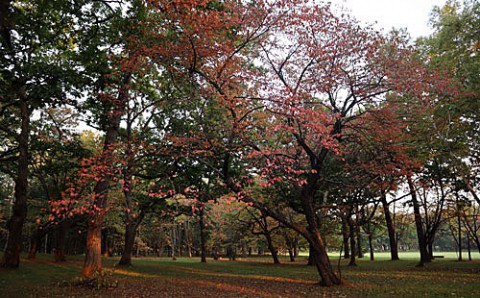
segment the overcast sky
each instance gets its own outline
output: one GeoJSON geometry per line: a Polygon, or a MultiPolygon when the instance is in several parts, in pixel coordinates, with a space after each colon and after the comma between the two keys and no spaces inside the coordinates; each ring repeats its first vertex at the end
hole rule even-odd
{"type": "Polygon", "coordinates": [[[430,34],[431,30],[428,24],[431,10],[435,5],[440,6],[445,4],[447,0],[330,0],[331,3],[343,5],[357,18],[361,21],[371,23],[378,21],[377,28],[383,28],[388,32],[392,27],[399,28],[407,28],[410,34],[413,39],[430,34]]]}

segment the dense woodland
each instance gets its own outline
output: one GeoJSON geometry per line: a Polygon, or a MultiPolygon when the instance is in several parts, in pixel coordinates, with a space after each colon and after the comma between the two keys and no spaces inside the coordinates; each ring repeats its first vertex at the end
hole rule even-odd
{"type": "Polygon", "coordinates": [[[476,0],[450,1],[432,12],[433,35],[412,41],[405,30],[379,32],[322,1],[270,0],[261,1],[155,0],[0,0],[0,245],[4,250],[1,267],[19,268],[21,251],[33,259],[38,252],[50,253],[58,263],[77,253],[86,255],[81,275],[88,278],[102,272],[102,256],[120,256],[119,265],[132,265],[132,256],[197,256],[201,262],[222,257],[232,259],[267,253],[278,264],[278,254],[289,255],[292,262],[300,253],[309,255],[309,262],[317,269],[321,285],[330,286],[342,283],[326,253],[339,250],[353,267],[357,257],[375,257],[375,251],[390,251],[392,260],[398,259],[400,250],[419,250],[419,266],[432,261],[437,250],[460,252],[458,258],[471,259],[471,252],[480,252],[479,94],[480,90],[480,5],[476,0]]]}

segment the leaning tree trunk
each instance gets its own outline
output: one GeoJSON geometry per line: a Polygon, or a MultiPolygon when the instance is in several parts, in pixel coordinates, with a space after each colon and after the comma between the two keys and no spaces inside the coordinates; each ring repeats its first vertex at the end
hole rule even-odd
{"type": "Polygon", "coordinates": [[[417,196],[414,184],[410,176],[407,176],[407,183],[408,183],[412,200],[414,212],[414,216],[420,253],[420,263],[417,265],[420,267],[424,266],[425,263],[430,261],[429,255],[427,247],[427,243],[425,235],[420,211],[420,207],[417,196]]]}
{"type": "Polygon", "coordinates": [[[321,236],[318,226],[317,216],[314,207],[313,209],[314,193],[310,187],[307,187],[302,190],[302,195],[301,199],[307,223],[306,237],[312,248],[313,261],[321,278],[320,284],[324,286],[331,286],[341,284],[341,280],[336,275],[330,262],[325,244],[321,236]]]}
{"type": "Polygon", "coordinates": [[[21,126],[18,138],[18,148],[19,154],[17,162],[17,174],[15,180],[15,199],[12,210],[12,214],[10,218],[7,222],[8,235],[6,247],[0,267],[11,268],[18,268],[20,263],[20,257],[22,241],[22,232],[25,219],[27,215],[27,196],[29,167],[29,144],[30,122],[30,112],[27,101],[25,97],[25,86],[21,86],[18,93],[20,98],[19,102],[20,108],[21,126]]]}
{"type": "Polygon", "coordinates": [[[392,261],[399,260],[398,248],[398,244],[396,238],[395,226],[393,221],[391,215],[388,202],[387,203],[386,195],[384,191],[382,191],[381,194],[381,200],[384,212],[385,220],[387,228],[389,239],[391,258],[392,261]]]}
{"type": "Polygon", "coordinates": [[[312,245],[310,243],[309,245],[309,254],[308,259],[307,266],[313,266],[315,262],[314,263],[313,257],[314,259],[314,254],[312,245]]]}
{"type": "Polygon", "coordinates": [[[274,247],[272,238],[269,232],[268,231],[264,233],[264,234],[267,241],[268,248],[271,253],[274,264],[280,264],[280,261],[279,261],[277,249],[274,247]]]}

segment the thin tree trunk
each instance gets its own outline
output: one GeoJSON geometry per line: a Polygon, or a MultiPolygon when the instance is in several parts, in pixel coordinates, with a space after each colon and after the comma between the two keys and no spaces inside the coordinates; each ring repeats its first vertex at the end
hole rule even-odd
{"type": "Polygon", "coordinates": [[[288,251],[289,257],[290,262],[295,262],[295,257],[293,249],[294,248],[288,247],[288,251]]]}
{"type": "Polygon", "coordinates": [[[352,220],[350,218],[349,223],[349,230],[350,246],[352,249],[350,256],[350,259],[349,266],[357,266],[356,261],[356,256],[355,249],[356,245],[355,236],[355,228],[352,220]]]}
{"type": "Polygon", "coordinates": [[[341,216],[342,226],[342,230],[341,228],[342,234],[343,243],[344,253],[344,259],[349,259],[350,257],[349,241],[348,224],[348,220],[345,216],[341,216]]]}
{"type": "MultiPolygon", "coordinates": [[[[461,223],[461,219],[459,210],[457,210],[457,215],[458,231],[458,246],[459,252],[458,261],[462,261],[463,260],[462,251],[462,240],[461,223]]],[[[457,209],[458,209],[458,203],[457,205],[457,209]]]]}
{"type": "Polygon", "coordinates": [[[10,218],[7,222],[8,235],[6,247],[0,267],[9,268],[18,268],[20,263],[20,257],[22,242],[22,235],[23,227],[27,213],[27,196],[29,167],[29,145],[30,123],[30,112],[27,101],[25,97],[25,87],[23,83],[18,92],[19,98],[20,112],[21,122],[20,133],[18,137],[18,148],[19,152],[17,168],[17,174],[15,178],[15,189],[14,193],[15,199],[12,210],[12,214],[10,218]]]}
{"type": "Polygon", "coordinates": [[[387,201],[385,192],[383,190],[381,193],[381,200],[383,208],[389,239],[391,258],[392,261],[399,260],[398,249],[398,245],[396,237],[395,227],[391,215],[389,208],[389,205],[387,201]]]}
{"type": "Polygon", "coordinates": [[[247,257],[248,251],[247,244],[245,240],[242,240],[241,244],[242,250],[242,258],[246,259],[245,258],[247,257]]]}
{"type": "Polygon", "coordinates": [[[54,256],[55,262],[64,262],[66,261],[65,252],[65,246],[66,234],[68,227],[69,223],[67,220],[63,220],[58,224],[57,228],[55,248],[55,252],[54,256]]]}
{"type": "Polygon", "coordinates": [[[417,196],[414,184],[410,176],[407,176],[407,182],[409,186],[410,192],[412,199],[414,214],[415,223],[417,232],[417,236],[420,253],[420,262],[418,265],[419,267],[423,267],[425,263],[430,261],[429,255],[428,253],[426,240],[423,227],[422,219],[420,211],[420,207],[417,196]]]}
{"type": "Polygon", "coordinates": [[[356,237],[357,235],[357,254],[358,258],[363,258],[364,256],[362,245],[362,238],[360,230],[360,228],[357,228],[356,237]]]}
{"type": "Polygon", "coordinates": [[[294,244],[293,251],[294,249],[294,258],[297,258],[299,255],[299,248],[298,250],[299,240],[297,236],[296,238],[293,244],[294,244]]]}
{"type": "Polygon", "coordinates": [[[201,261],[202,263],[206,263],[207,262],[206,255],[207,255],[206,248],[206,233],[204,219],[204,206],[202,206],[202,208],[200,210],[200,215],[199,222],[200,230],[201,250],[201,261]]]}
{"type": "Polygon", "coordinates": [[[279,261],[277,249],[274,247],[273,242],[271,236],[269,232],[264,233],[264,234],[267,241],[268,248],[271,253],[274,264],[280,264],[280,261],[279,261]]]}
{"type": "Polygon", "coordinates": [[[469,237],[467,239],[467,243],[468,257],[469,261],[472,261],[471,248],[471,241],[469,237]]]}
{"type": "Polygon", "coordinates": [[[373,240],[373,235],[371,232],[369,233],[368,234],[369,249],[370,255],[370,260],[373,261],[374,261],[374,253],[373,242],[372,244],[373,240]]]}

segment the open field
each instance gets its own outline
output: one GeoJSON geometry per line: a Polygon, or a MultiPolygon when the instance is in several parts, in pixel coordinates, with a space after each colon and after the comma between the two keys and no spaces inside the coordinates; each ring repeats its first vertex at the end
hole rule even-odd
{"type": "Polygon", "coordinates": [[[307,266],[304,258],[294,263],[284,262],[280,265],[272,265],[267,257],[255,257],[234,262],[209,260],[208,264],[201,264],[198,258],[180,258],[174,261],[169,258],[144,258],[134,259],[134,266],[130,268],[114,268],[116,258],[105,259],[105,266],[113,271],[111,281],[118,281],[118,286],[110,289],[94,290],[70,285],[69,282],[80,272],[82,257],[70,257],[68,262],[59,264],[51,262],[51,256],[41,255],[34,261],[22,260],[21,269],[12,271],[0,270],[0,297],[480,297],[480,262],[476,253],[477,262],[458,262],[448,257],[455,257],[455,253],[441,253],[447,258],[437,260],[423,268],[415,267],[417,261],[413,253],[410,259],[404,254],[400,255],[404,260],[397,262],[388,261],[388,254],[377,254],[378,261],[372,262],[365,259],[358,261],[358,267],[350,268],[342,261],[340,267],[344,285],[339,287],[323,288],[316,284],[318,280],[315,268],[307,266]]]}

